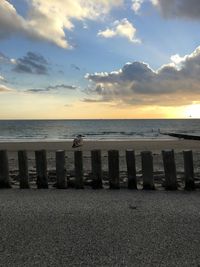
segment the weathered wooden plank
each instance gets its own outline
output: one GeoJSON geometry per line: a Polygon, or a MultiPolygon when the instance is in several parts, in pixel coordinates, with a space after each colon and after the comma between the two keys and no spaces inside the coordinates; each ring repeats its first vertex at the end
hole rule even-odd
{"type": "Polygon", "coordinates": [[[38,150],[40,151],[35,151],[36,164],[37,180],[37,185],[38,189],[47,189],[48,187],[48,181],[47,168],[47,164],[46,151],[44,150],[38,150]]]}
{"type": "Polygon", "coordinates": [[[183,150],[184,160],[184,164],[185,180],[185,189],[188,190],[193,190],[195,189],[194,176],[194,172],[193,159],[193,155],[192,150],[185,150],[184,152],[183,150]]]}
{"type": "Polygon", "coordinates": [[[91,153],[91,157],[92,173],[92,188],[95,189],[101,189],[102,187],[102,166],[101,155],[101,151],[99,150],[92,150],[91,153]]]}
{"type": "Polygon", "coordinates": [[[84,188],[83,175],[83,160],[82,151],[78,150],[76,151],[74,151],[74,156],[75,172],[75,185],[76,189],[82,189],[84,188]]]}
{"type": "Polygon", "coordinates": [[[11,188],[11,185],[9,177],[9,168],[8,159],[8,155],[6,150],[1,150],[0,153],[0,188],[11,188]]]}
{"type": "Polygon", "coordinates": [[[67,183],[65,178],[66,174],[65,163],[65,151],[63,150],[60,150],[56,151],[56,180],[57,178],[56,187],[59,189],[63,189],[67,188],[67,183]]]}
{"type": "Polygon", "coordinates": [[[166,150],[162,151],[163,162],[164,166],[165,178],[165,188],[168,190],[176,190],[177,188],[177,184],[176,167],[175,162],[174,151],[172,150],[166,150]]]}
{"type": "Polygon", "coordinates": [[[109,177],[109,181],[110,189],[118,189],[120,188],[119,173],[119,151],[117,150],[109,150],[108,153],[108,161],[109,177]]]}
{"type": "Polygon", "coordinates": [[[142,152],[141,153],[142,167],[143,185],[143,189],[150,190],[154,190],[155,188],[154,184],[153,167],[153,159],[152,152],[150,151],[144,151],[142,152]]]}
{"type": "Polygon", "coordinates": [[[137,189],[137,182],[136,169],[135,156],[135,152],[132,150],[126,150],[126,161],[127,167],[128,183],[128,188],[131,189],[137,189]]]}
{"type": "Polygon", "coordinates": [[[19,171],[20,187],[22,189],[28,189],[30,188],[29,181],[28,163],[28,161],[27,152],[25,151],[18,151],[18,161],[19,171]]]}

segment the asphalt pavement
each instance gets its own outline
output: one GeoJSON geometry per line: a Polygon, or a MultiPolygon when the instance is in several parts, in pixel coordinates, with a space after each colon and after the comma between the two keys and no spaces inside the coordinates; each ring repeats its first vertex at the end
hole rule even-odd
{"type": "Polygon", "coordinates": [[[113,191],[104,189],[97,191],[91,189],[79,190],[72,189],[62,190],[53,189],[41,190],[32,190],[9,189],[0,191],[0,266],[5,267],[10,266],[17,267],[28,266],[123,266],[182,266],[200,266],[200,192],[190,192],[178,191],[174,192],[158,191],[129,191],[125,189],[113,191]]]}

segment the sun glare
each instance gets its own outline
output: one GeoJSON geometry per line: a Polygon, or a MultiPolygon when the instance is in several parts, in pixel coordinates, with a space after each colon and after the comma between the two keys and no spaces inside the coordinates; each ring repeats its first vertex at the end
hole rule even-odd
{"type": "Polygon", "coordinates": [[[188,106],[187,106],[184,111],[184,117],[189,118],[200,118],[200,104],[193,104],[188,106]]]}

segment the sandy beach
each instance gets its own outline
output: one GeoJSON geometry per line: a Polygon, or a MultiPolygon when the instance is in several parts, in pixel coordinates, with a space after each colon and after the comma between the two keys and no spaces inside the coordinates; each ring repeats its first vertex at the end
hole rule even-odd
{"type": "MultiPolygon", "coordinates": [[[[177,170],[177,176],[180,183],[180,188],[183,187],[184,172],[183,157],[183,150],[191,149],[193,151],[194,163],[195,177],[198,183],[200,178],[200,168],[199,164],[200,158],[200,141],[184,140],[139,140],[137,141],[85,141],[82,147],[76,148],[83,151],[83,155],[84,177],[86,181],[86,184],[90,184],[91,178],[91,150],[96,149],[100,149],[102,152],[102,159],[103,179],[105,182],[105,186],[107,185],[108,175],[108,150],[113,149],[119,150],[120,159],[120,179],[122,187],[126,187],[127,179],[125,153],[126,149],[131,149],[135,150],[136,158],[136,166],[139,186],[142,185],[141,172],[141,159],[140,155],[141,151],[151,150],[153,154],[155,183],[157,184],[157,188],[161,188],[164,180],[164,172],[161,151],[167,149],[174,149],[175,153],[176,166],[177,170]]],[[[10,172],[10,175],[14,185],[18,185],[18,169],[17,150],[28,150],[30,180],[32,182],[32,186],[35,186],[36,175],[35,164],[35,152],[33,151],[43,149],[47,150],[48,173],[50,185],[55,183],[55,150],[66,150],[66,161],[67,179],[73,183],[74,175],[74,150],[72,147],[72,142],[68,141],[54,141],[32,142],[0,142],[0,150],[5,149],[8,151],[10,172]]]]}
{"type": "MultiPolygon", "coordinates": [[[[191,149],[194,151],[200,151],[200,142],[191,140],[142,140],[130,141],[132,140],[124,141],[89,141],[85,140],[83,146],[77,149],[85,151],[90,151],[93,149],[99,149],[103,150],[116,149],[122,151],[128,149],[133,149],[137,152],[142,151],[149,150],[157,153],[164,149],[173,149],[180,152],[186,149],[191,149]]],[[[45,149],[49,151],[53,151],[61,149],[68,151],[75,151],[72,148],[72,141],[20,141],[16,142],[4,141],[6,142],[0,141],[0,149],[7,149],[8,151],[12,151],[23,150],[32,151],[40,149],[45,149]]]]}

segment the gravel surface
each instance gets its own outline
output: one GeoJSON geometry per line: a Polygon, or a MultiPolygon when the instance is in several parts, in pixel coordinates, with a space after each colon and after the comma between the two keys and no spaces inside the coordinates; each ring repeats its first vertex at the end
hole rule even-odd
{"type": "Polygon", "coordinates": [[[62,190],[51,189],[47,190],[25,190],[11,189],[9,190],[0,190],[0,266],[4,267],[9,266],[20,267],[25,266],[29,267],[34,266],[160,266],[200,266],[200,192],[178,192],[156,191],[152,192],[120,190],[116,191],[106,190],[62,190]]]}

